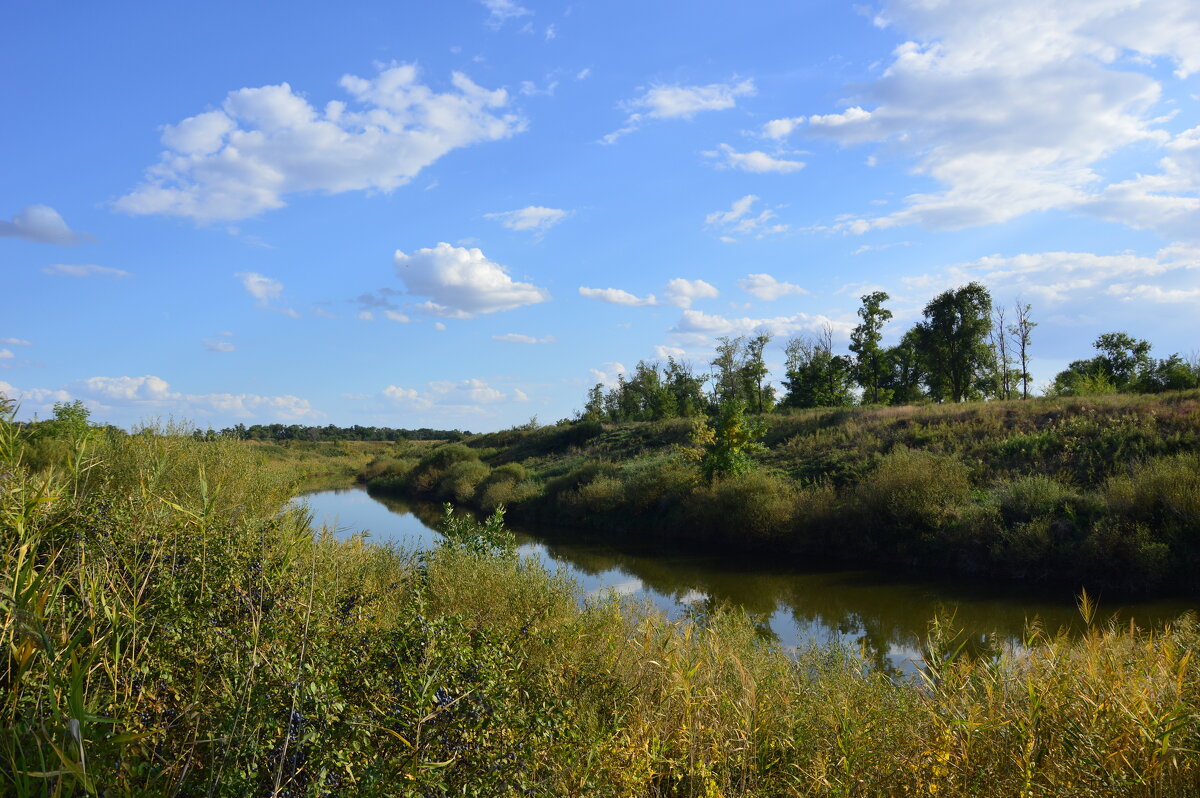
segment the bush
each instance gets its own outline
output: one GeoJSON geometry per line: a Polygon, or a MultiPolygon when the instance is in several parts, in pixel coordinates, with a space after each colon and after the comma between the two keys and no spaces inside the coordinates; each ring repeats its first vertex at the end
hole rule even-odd
{"type": "Polygon", "coordinates": [[[1075,493],[1048,476],[1036,475],[1017,478],[1003,483],[992,490],[1003,518],[1007,523],[1021,523],[1058,512],[1075,497],[1075,493]]]}
{"type": "Polygon", "coordinates": [[[477,460],[462,460],[450,466],[437,484],[436,492],[439,498],[449,500],[459,504],[465,504],[472,500],[476,492],[477,487],[489,474],[491,470],[487,465],[477,460]]]}
{"type": "Polygon", "coordinates": [[[899,448],[881,459],[878,465],[857,487],[855,495],[861,507],[872,519],[908,529],[933,530],[970,499],[970,482],[967,468],[956,456],[899,448]]]}
{"type": "Polygon", "coordinates": [[[691,521],[708,539],[719,539],[756,546],[783,539],[789,530],[797,507],[797,493],[793,484],[768,472],[752,471],[723,479],[709,486],[700,486],[693,494],[687,510],[691,521]]]}

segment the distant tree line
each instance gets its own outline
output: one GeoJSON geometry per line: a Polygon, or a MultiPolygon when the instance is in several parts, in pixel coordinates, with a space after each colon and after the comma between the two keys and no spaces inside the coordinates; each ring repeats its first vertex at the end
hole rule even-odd
{"type": "Polygon", "coordinates": [[[218,436],[227,436],[245,440],[273,441],[389,441],[412,440],[446,440],[457,441],[472,434],[468,431],[432,429],[428,428],[408,429],[356,425],[349,427],[339,427],[331,424],[321,427],[295,424],[285,425],[276,423],[263,425],[257,424],[248,426],[241,424],[218,431],[197,429],[193,434],[197,438],[208,439],[218,436]]]}
{"type": "MultiPolygon", "coordinates": [[[[618,375],[616,386],[596,385],[590,389],[581,420],[638,421],[717,415],[731,402],[760,415],[777,409],[954,402],[990,399],[1028,399],[1032,393],[1029,367],[1035,327],[1031,305],[1018,301],[1011,309],[995,305],[987,288],[975,282],[940,293],[925,306],[921,321],[905,332],[895,346],[883,346],[883,330],[894,314],[884,305],[891,299],[883,290],[863,295],[858,313],[860,323],[852,330],[847,353],[835,353],[832,327],[787,340],[781,395],[770,382],[764,354],[772,335],[720,337],[708,373],[697,373],[692,365],[668,357],[666,364],[641,361],[632,373],[618,375]]],[[[1102,334],[1094,343],[1098,356],[1074,362],[1057,376],[1048,390],[1050,396],[1124,392],[1153,392],[1200,387],[1200,363],[1174,354],[1158,361],[1150,356],[1151,344],[1120,332],[1102,334]]]]}

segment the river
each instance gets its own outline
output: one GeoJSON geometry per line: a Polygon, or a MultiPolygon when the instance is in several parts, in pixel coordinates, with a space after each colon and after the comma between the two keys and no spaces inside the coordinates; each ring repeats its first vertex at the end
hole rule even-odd
{"type": "MultiPolygon", "coordinates": [[[[936,613],[951,613],[972,648],[991,642],[1020,646],[1029,621],[1037,618],[1046,630],[1083,627],[1073,594],[963,582],[925,581],[873,571],[806,571],[795,564],[761,558],[747,560],[677,549],[644,551],[577,536],[557,540],[516,530],[521,555],[538,559],[550,570],[565,569],[587,596],[609,591],[649,602],[673,616],[705,610],[725,601],[743,608],[766,635],[773,635],[786,648],[834,640],[861,649],[876,665],[900,673],[913,673],[920,662],[920,641],[936,613]]],[[[361,487],[316,492],[300,497],[312,510],[314,527],[327,526],[343,537],[365,531],[371,541],[393,543],[408,549],[431,548],[439,537],[431,527],[440,515],[439,507],[372,495],[361,487]]],[[[1147,627],[1159,626],[1198,606],[1194,600],[1109,604],[1100,596],[1098,618],[1147,627]]]]}

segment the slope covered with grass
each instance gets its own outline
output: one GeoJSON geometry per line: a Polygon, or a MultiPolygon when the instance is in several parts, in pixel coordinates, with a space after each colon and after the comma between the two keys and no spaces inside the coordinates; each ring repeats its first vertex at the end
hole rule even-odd
{"type": "Polygon", "coordinates": [[[754,455],[758,467],[750,472],[708,482],[685,453],[694,423],[684,419],[611,425],[587,422],[480,435],[425,451],[376,458],[360,476],[377,489],[471,505],[487,511],[502,504],[523,522],[625,535],[651,536],[691,544],[786,555],[797,563],[875,565],[1144,594],[1194,590],[1200,562],[1200,391],[1145,396],[1125,395],[905,407],[828,409],[765,416],[764,450],[754,455]]]}

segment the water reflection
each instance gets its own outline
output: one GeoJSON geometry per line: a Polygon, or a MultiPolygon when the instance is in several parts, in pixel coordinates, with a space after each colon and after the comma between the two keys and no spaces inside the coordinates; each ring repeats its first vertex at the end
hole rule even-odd
{"type": "MultiPolygon", "coordinates": [[[[836,640],[860,648],[868,658],[886,670],[911,672],[920,658],[920,644],[934,615],[953,616],[955,626],[962,628],[968,650],[983,651],[998,645],[1020,644],[1029,622],[1036,617],[1045,629],[1080,628],[1082,622],[1069,593],[1036,595],[1027,590],[931,581],[924,582],[871,571],[804,571],[801,564],[767,559],[744,560],[685,550],[640,548],[626,541],[619,547],[600,539],[549,537],[516,531],[522,554],[539,558],[549,569],[565,568],[590,596],[609,591],[645,599],[671,614],[710,612],[725,602],[743,608],[764,634],[774,635],[786,648],[836,640]]],[[[350,531],[369,530],[373,539],[398,542],[410,547],[430,547],[437,535],[430,530],[441,516],[441,507],[376,496],[357,490],[319,492],[305,497],[314,514],[314,521],[350,531]]],[[[1162,625],[1196,605],[1185,602],[1162,602],[1106,607],[1101,596],[1101,617],[1135,618],[1141,626],[1162,625]]]]}

